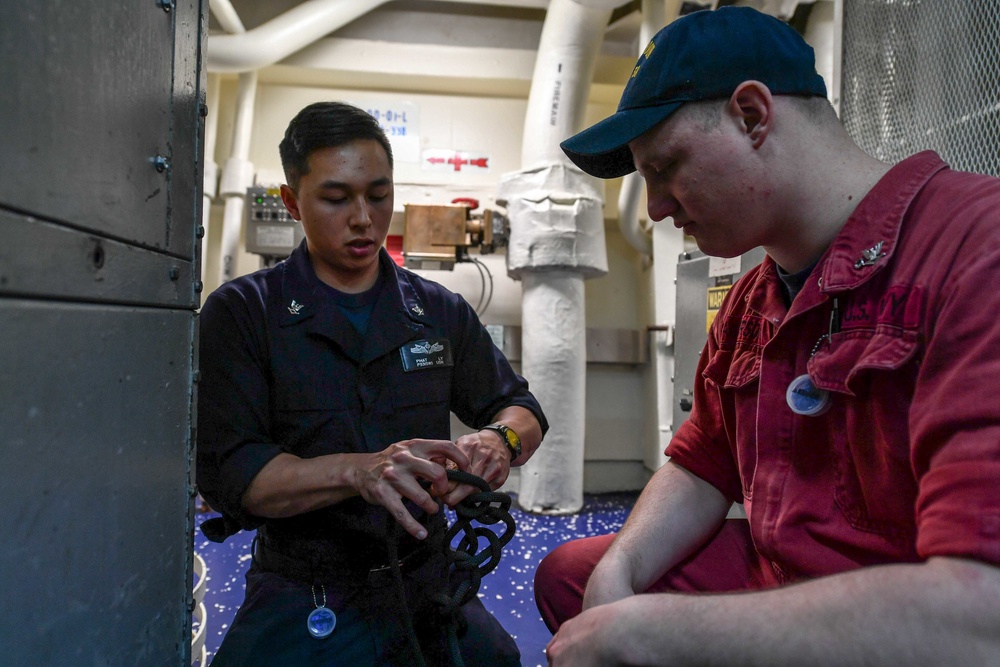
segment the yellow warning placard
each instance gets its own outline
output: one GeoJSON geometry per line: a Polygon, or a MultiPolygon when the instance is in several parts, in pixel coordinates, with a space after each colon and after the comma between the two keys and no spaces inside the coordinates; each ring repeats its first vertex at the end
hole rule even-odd
{"type": "Polygon", "coordinates": [[[725,286],[709,287],[707,291],[706,334],[710,329],[712,324],[725,298],[733,285],[723,285],[725,286]]]}

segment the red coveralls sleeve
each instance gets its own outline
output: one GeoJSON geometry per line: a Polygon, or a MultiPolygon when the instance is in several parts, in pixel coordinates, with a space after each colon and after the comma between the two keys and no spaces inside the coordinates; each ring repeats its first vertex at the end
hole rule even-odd
{"type": "Polygon", "coordinates": [[[970,238],[956,263],[948,280],[935,303],[928,304],[931,325],[910,414],[912,462],[919,487],[916,509],[917,551],[921,557],[942,556],[970,557],[1000,565],[1000,320],[997,287],[1000,283],[1000,250],[996,241],[985,245],[970,238]]]}

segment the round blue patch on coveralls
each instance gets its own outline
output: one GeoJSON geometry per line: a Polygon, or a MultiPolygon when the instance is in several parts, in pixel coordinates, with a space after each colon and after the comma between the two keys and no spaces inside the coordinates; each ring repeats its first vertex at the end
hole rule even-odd
{"type": "Polygon", "coordinates": [[[786,400],[791,410],[797,414],[808,416],[816,416],[825,412],[830,406],[830,396],[828,391],[816,388],[808,374],[803,374],[794,379],[790,384],[786,392],[786,400]]]}

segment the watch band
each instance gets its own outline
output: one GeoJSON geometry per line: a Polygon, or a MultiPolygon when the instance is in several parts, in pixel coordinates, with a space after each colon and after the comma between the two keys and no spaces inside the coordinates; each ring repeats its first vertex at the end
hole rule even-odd
{"type": "Polygon", "coordinates": [[[514,430],[504,424],[497,422],[483,427],[481,430],[490,430],[498,433],[501,437],[511,457],[512,461],[520,456],[522,449],[521,440],[514,430]]]}

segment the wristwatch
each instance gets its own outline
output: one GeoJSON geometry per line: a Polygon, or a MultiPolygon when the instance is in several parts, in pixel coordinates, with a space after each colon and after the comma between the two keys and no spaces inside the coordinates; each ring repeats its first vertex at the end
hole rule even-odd
{"type": "Polygon", "coordinates": [[[498,422],[485,426],[481,430],[490,430],[499,434],[503,440],[511,456],[512,461],[520,456],[522,449],[521,441],[518,435],[510,428],[504,424],[498,422]]]}

